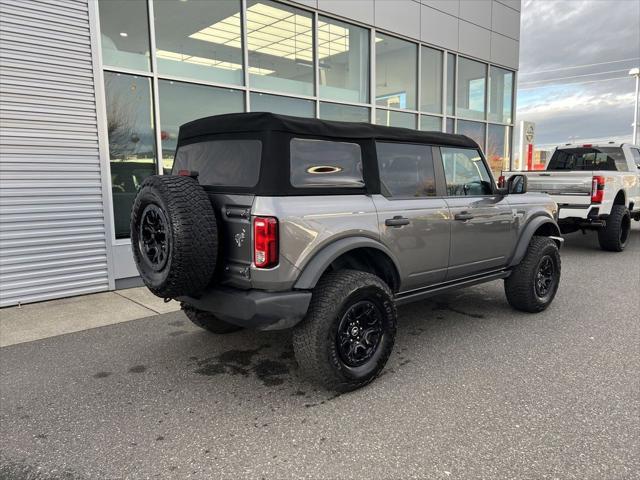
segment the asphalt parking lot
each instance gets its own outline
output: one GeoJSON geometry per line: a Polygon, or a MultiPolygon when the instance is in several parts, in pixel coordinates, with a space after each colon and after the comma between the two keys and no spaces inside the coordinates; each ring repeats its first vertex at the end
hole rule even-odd
{"type": "Polygon", "coordinates": [[[595,236],[569,235],[562,253],[563,273],[559,293],[550,309],[537,316],[515,312],[506,303],[500,281],[400,308],[399,331],[394,353],[383,375],[366,389],[338,396],[316,389],[298,375],[287,332],[258,333],[249,330],[217,338],[191,325],[179,311],[0,349],[0,479],[159,478],[439,478],[632,479],[640,473],[640,229],[635,221],[632,242],[622,255],[599,251],[595,236]]]}

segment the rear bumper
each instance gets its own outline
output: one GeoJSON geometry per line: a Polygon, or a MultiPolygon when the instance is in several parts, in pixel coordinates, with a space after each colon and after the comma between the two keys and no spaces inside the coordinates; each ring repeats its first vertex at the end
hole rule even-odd
{"type": "Polygon", "coordinates": [[[570,228],[593,229],[601,228],[605,225],[606,215],[600,215],[600,205],[590,205],[584,208],[574,208],[563,206],[559,206],[559,216],[558,223],[564,233],[568,233],[570,228]]]}
{"type": "Polygon", "coordinates": [[[269,292],[258,290],[243,290],[221,287],[207,291],[199,297],[179,297],[178,300],[201,310],[212,313],[222,320],[242,327],[255,328],[261,330],[274,330],[290,328],[297,324],[306,315],[311,298],[311,291],[303,291],[269,292]]]}

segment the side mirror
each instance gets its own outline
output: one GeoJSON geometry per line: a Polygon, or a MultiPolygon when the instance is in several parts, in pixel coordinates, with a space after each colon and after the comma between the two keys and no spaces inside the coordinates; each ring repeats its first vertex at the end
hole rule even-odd
{"type": "Polygon", "coordinates": [[[520,174],[515,174],[510,177],[507,181],[506,189],[508,194],[523,194],[527,192],[527,176],[520,174]]]}

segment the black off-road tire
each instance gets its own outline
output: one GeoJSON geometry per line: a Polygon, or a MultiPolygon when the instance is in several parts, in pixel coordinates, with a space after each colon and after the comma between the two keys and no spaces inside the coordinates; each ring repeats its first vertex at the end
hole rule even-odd
{"type": "Polygon", "coordinates": [[[552,302],[559,286],[561,269],[561,262],[558,247],[554,240],[547,237],[534,236],[529,244],[527,251],[523,259],[513,270],[511,274],[504,282],[505,291],[508,302],[514,309],[532,313],[540,312],[546,309],[552,302]],[[541,295],[536,287],[537,277],[542,264],[547,264],[547,258],[553,266],[552,282],[546,294],[541,295]]]}
{"type": "Polygon", "coordinates": [[[154,175],[146,178],[139,189],[132,209],[131,222],[131,235],[133,255],[138,270],[146,286],[157,296],[163,298],[174,298],[186,295],[194,296],[202,292],[212,279],[216,265],[218,246],[218,236],[216,219],[212,205],[206,193],[194,178],[183,176],[154,175]],[[142,231],[140,225],[148,208],[154,209],[167,225],[166,232],[167,251],[163,265],[155,264],[145,251],[142,231]]]}
{"type": "Polygon", "coordinates": [[[623,205],[614,205],[609,216],[606,221],[606,227],[598,230],[598,238],[601,249],[607,251],[620,252],[624,250],[629,240],[631,225],[631,219],[629,211],[627,207],[623,205]]]}
{"type": "Polygon", "coordinates": [[[340,392],[355,390],[373,381],[384,367],[392,351],[396,333],[396,320],[397,314],[392,292],[386,283],[377,276],[365,272],[350,270],[343,270],[326,274],[319,282],[313,291],[310,306],[305,319],[296,326],[293,332],[293,345],[296,359],[303,373],[311,380],[329,390],[340,392]],[[382,334],[373,355],[361,366],[350,366],[342,359],[338,346],[338,328],[348,312],[362,303],[373,305],[379,315],[382,334]]]}
{"type": "Polygon", "coordinates": [[[197,326],[215,334],[225,334],[234,332],[242,329],[242,327],[228,323],[219,319],[212,314],[208,312],[197,309],[189,305],[181,304],[181,308],[188,318],[197,326]]]}

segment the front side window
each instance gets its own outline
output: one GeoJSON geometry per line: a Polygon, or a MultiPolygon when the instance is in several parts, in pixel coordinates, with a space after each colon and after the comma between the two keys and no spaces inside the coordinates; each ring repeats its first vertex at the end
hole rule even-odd
{"type": "Polygon", "coordinates": [[[254,139],[240,139],[236,140],[215,140],[196,143],[180,146],[177,151],[172,172],[177,172],[181,170],[198,171],[198,180],[201,185],[229,187],[252,187],[257,184],[260,172],[262,142],[254,139]]]}
{"type": "Polygon", "coordinates": [[[447,188],[447,192],[449,196],[471,196],[488,195],[492,194],[492,187],[491,178],[487,169],[481,158],[479,151],[473,149],[442,147],[441,152],[445,173],[447,188]]]}
{"type": "Polygon", "coordinates": [[[115,231],[116,238],[128,238],[131,208],[138,188],[146,177],[156,173],[154,124],[151,106],[151,82],[149,78],[110,72],[104,72],[104,80],[106,96],[107,124],[115,231]]]}
{"type": "Polygon", "coordinates": [[[384,195],[388,197],[409,198],[435,196],[436,190],[434,168],[432,154],[432,147],[427,145],[410,144],[383,142],[376,142],[376,147],[381,187],[384,195]]]}
{"type": "Polygon", "coordinates": [[[156,52],[157,67],[160,74],[172,75],[181,77],[239,85],[243,83],[240,0],[219,0],[213,2],[198,0],[183,1],[179,0],[156,0],[154,4],[156,52]]]}
{"type": "Polygon", "coordinates": [[[292,187],[303,188],[335,187],[352,188],[361,188],[365,186],[363,175],[361,145],[353,143],[309,139],[293,138],[290,144],[290,179],[292,187]]]}

